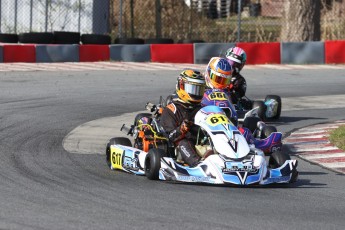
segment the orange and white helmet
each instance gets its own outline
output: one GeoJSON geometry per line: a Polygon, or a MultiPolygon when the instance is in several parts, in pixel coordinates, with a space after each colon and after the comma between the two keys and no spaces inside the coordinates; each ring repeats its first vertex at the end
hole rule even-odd
{"type": "Polygon", "coordinates": [[[228,87],[230,83],[232,74],[232,68],[227,59],[219,57],[213,57],[209,62],[206,68],[205,77],[206,83],[208,87],[216,89],[224,89],[228,87]]]}
{"type": "Polygon", "coordinates": [[[198,71],[190,69],[184,69],[180,74],[177,79],[176,88],[176,93],[179,99],[186,103],[189,103],[196,104],[201,102],[206,86],[205,79],[203,75],[198,71]]]}

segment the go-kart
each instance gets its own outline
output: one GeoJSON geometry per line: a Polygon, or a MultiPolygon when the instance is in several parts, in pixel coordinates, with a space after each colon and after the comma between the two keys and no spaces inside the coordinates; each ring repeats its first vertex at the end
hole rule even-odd
{"type": "Polygon", "coordinates": [[[274,95],[267,95],[263,101],[261,100],[251,100],[247,97],[245,96],[239,99],[237,103],[234,105],[239,118],[243,118],[250,110],[257,108],[257,114],[263,121],[272,120],[276,120],[280,118],[282,106],[282,101],[280,96],[274,95]]]}
{"type": "Polygon", "coordinates": [[[206,89],[201,102],[202,106],[215,105],[223,109],[227,116],[234,125],[239,127],[239,129],[246,138],[247,142],[255,145],[255,147],[261,149],[265,154],[269,154],[274,151],[280,150],[282,146],[282,134],[277,132],[277,130],[274,126],[265,124],[259,116],[260,108],[258,107],[253,108],[244,114],[242,119],[238,119],[238,117],[236,109],[228,95],[224,90],[220,89],[206,89]]]}
{"type": "Polygon", "coordinates": [[[244,137],[234,124],[233,125],[222,109],[217,106],[205,106],[198,111],[194,119],[194,123],[199,127],[199,131],[204,135],[200,135],[195,146],[198,153],[203,159],[195,166],[190,167],[180,160],[179,154],[169,142],[155,117],[155,116],[146,117],[142,114],[135,120],[135,124],[128,128],[124,125],[123,130],[128,134],[134,136],[134,147],[129,139],[124,137],[112,138],[107,145],[106,150],[106,157],[108,165],[111,169],[117,169],[138,175],[145,175],[148,179],[155,180],[162,180],[182,182],[192,182],[214,184],[249,185],[265,185],[275,183],[292,183],[296,181],[298,176],[297,165],[297,160],[291,160],[289,155],[281,151],[275,151],[269,157],[265,157],[264,153],[253,145],[249,145],[244,137]],[[148,143],[140,145],[143,140],[137,141],[140,136],[148,143]]]}

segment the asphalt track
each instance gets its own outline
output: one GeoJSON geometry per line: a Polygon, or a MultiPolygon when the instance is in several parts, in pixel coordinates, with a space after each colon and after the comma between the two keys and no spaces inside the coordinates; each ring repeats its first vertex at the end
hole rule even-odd
{"type": "MultiPolygon", "coordinates": [[[[0,75],[0,229],[344,229],[345,223],[345,188],[344,176],[299,159],[300,176],[297,183],[290,185],[248,188],[178,184],[147,180],[146,178],[109,170],[106,165],[104,155],[95,148],[82,154],[67,152],[62,144],[71,133],[84,126],[104,126],[104,133],[113,132],[106,127],[116,127],[112,123],[117,116],[143,110],[143,106],[147,101],[158,102],[158,95],[165,95],[173,89],[178,71],[110,71],[76,72],[63,71],[55,72],[5,72],[0,75]]],[[[283,111],[281,120],[274,125],[286,135],[295,129],[322,122],[344,119],[345,109],[345,73],[344,69],[334,70],[321,69],[289,70],[249,69],[242,71],[248,82],[248,97],[253,98],[262,98],[267,94],[277,94],[283,97],[283,111]]],[[[85,133],[85,138],[98,143],[105,142],[106,135],[101,132],[85,133]]]]}

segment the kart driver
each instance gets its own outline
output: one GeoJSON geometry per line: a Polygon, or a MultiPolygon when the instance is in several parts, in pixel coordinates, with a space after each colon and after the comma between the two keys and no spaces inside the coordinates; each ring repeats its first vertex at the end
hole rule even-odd
{"type": "Polygon", "coordinates": [[[196,166],[200,160],[200,158],[195,149],[196,139],[198,129],[192,122],[196,113],[201,107],[200,101],[201,102],[206,86],[204,77],[199,71],[187,69],[181,72],[177,79],[176,88],[176,97],[173,97],[171,102],[163,109],[161,117],[161,124],[165,131],[167,132],[169,139],[174,145],[184,161],[192,167],[196,166]]]}
{"type": "Polygon", "coordinates": [[[245,52],[242,48],[234,46],[229,49],[228,49],[226,53],[226,57],[231,66],[233,70],[232,75],[231,82],[228,88],[230,92],[229,96],[234,104],[238,104],[237,103],[243,96],[245,96],[247,86],[245,78],[240,74],[240,72],[243,68],[246,62],[247,56],[245,52]]]}
{"type": "MultiPolygon", "coordinates": [[[[231,47],[227,52],[226,58],[216,57],[211,58],[206,68],[205,75],[205,80],[208,87],[214,89],[222,89],[229,97],[233,103],[237,103],[238,100],[245,95],[246,87],[246,82],[243,76],[239,74],[245,63],[246,59],[246,54],[241,48],[237,47],[231,47]]],[[[258,146],[261,142],[254,137],[251,131],[247,128],[239,126],[238,128],[241,133],[246,137],[248,144],[255,144],[255,142],[258,146]]],[[[237,125],[237,122],[232,121],[233,123],[237,125]]],[[[260,125],[261,129],[265,126],[261,126],[260,125]]]]}
{"type": "Polygon", "coordinates": [[[232,68],[230,64],[227,59],[219,57],[215,57],[211,58],[206,68],[205,75],[205,79],[207,87],[214,89],[221,89],[225,90],[228,89],[231,81],[232,71],[233,73],[232,68]]]}

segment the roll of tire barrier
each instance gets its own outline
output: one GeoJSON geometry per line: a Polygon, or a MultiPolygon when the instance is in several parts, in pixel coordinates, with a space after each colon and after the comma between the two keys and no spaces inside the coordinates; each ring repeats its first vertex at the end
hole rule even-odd
{"type": "Polygon", "coordinates": [[[52,44],[54,41],[54,35],[53,33],[45,32],[33,32],[29,33],[23,33],[19,34],[18,39],[19,42],[22,43],[41,44],[52,44]]]}
{"type": "Polygon", "coordinates": [[[151,49],[151,60],[152,62],[173,63],[194,63],[194,61],[193,44],[152,44],[150,45],[151,49]]]}
{"type": "Polygon", "coordinates": [[[105,61],[109,61],[110,59],[110,50],[109,45],[96,45],[89,44],[85,45],[80,45],[79,48],[79,61],[82,62],[90,62],[105,61]]]}
{"type": "Polygon", "coordinates": [[[280,46],[281,46],[279,42],[274,42],[262,43],[264,42],[256,43],[248,43],[242,42],[244,43],[236,43],[236,47],[237,46],[245,50],[248,55],[247,59],[246,64],[280,64],[281,62],[281,51],[280,46]]]}
{"type": "Polygon", "coordinates": [[[3,62],[7,63],[10,62],[24,62],[31,63],[36,62],[36,54],[35,45],[31,44],[11,44],[9,45],[3,45],[3,62]]]}
{"type": "Polygon", "coordinates": [[[45,62],[45,63],[50,62],[79,62],[79,45],[75,44],[61,44],[59,45],[35,45],[36,47],[36,62],[40,63],[45,62]]]}
{"type": "Polygon", "coordinates": [[[58,31],[54,31],[54,43],[57,44],[80,44],[80,38],[81,34],[78,32],[72,32],[58,31]]]}
{"type": "Polygon", "coordinates": [[[345,47],[345,41],[326,41],[324,42],[325,52],[325,63],[328,64],[341,64],[345,63],[345,51],[344,53],[345,47]]]}
{"type": "Polygon", "coordinates": [[[0,34],[0,42],[3,43],[18,43],[18,35],[16,34],[12,34],[2,33],[4,34],[0,34]]]}
{"type": "Polygon", "coordinates": [[[203,43],[206,41],[202,40],[194,39],[196,40],[192,39],[183,39],[185,40],[180,40],[176,43],[182,44],[186,44],[199,43],[203,43]]]}
{"type": "Polygon", "coordinates": [[[111,37],[109,35],[95,34],[85,34],[81,35],[81,40],[82,44],[111,44],[111,37]]]}
{"type": "Polygon", "coordinates": [[[169,38],[153,38],[151,39],[145,39],[145,44],[173,44],[174,42],[174,40],[169,38]]]}
{"type": "Polygon", "coordinates": [[[115,44],[143,44],[145,43],[144,39],[136,38],[116,38],[114,41],[115,44]]]}

